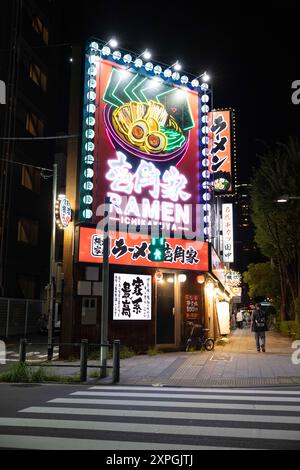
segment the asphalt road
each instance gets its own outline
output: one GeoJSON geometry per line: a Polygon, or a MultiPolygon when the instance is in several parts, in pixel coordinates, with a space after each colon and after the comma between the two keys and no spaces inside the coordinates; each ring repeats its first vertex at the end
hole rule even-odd
{"type": "Polygon", "coordinates": [[[177,451],[211,449],[300,449],[300,387],[240,389],[115,386],[45,385],[0,384],[0,449],[95,450],[117,451],[132,450],[136,456],[139,451],[170,449],[177,451]]]}

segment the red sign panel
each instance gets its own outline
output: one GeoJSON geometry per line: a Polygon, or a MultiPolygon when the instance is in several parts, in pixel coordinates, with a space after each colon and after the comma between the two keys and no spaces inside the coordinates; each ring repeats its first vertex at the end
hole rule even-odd
{"type": "Polygon", "coordinates": [[[232,166],[231,143],[231,120],[230,111],[215,111],[210,113],[209,114],[209,121],[208,125],[209,129],[209,153],[208,157],[209,161],[209,165],[208,169],[212,176],[211,183],[215,193],[224,193],[232,191],[232,166]]]}
{"type": "MultiPolygon", "coordinates": [[[[154,262],[148,259],[149,252],[150,236],[146,235],[136,235],[120,232],[113,232],[110,238],[110,253],[109,260],[110,264],[129,265],[157,268],[168,268],[185,270],[208,271],[208,242],[193,241],[170,238],[166,238],[165,255],[164,262],[154,262]]],[[[102,263],[103,247],[103,240],[102,233],[93,228],[80,227],[79,254],[79,262],[98,263],[102,263]]]]}

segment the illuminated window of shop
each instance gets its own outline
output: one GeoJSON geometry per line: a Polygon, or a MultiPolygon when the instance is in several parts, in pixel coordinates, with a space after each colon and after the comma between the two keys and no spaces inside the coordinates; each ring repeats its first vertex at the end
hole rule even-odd
{"type": "Polygon", "coordinates": [[[47,77],[36,64],[30,64],[29,74],[31,79],[44,91],[46,91],[47,87],[47,77]]]}
{"type": "Polygon", "coordinates": [[[39,120],[35,114],[31,113],[27,113],[26,118],[26,130],[32,135],[37,137],[38,136],[42,136],[44,131],[44,123],[40,120],[39,120]]]}
{"type": "Polygon", "coordinates": [[[39,222],[24,218],[20,218],[18,222],[18,241],[29,244],[29,245],[36,246],[38,243],[38,223],[39,222]]]}
{"type": "Polygon", "coordinates": [[[22,166],[21,185],[30,190],[36,193],[40,193],[40,173],[35,168],[24,166],[22,166]]]}
{"type": "Polygon", "coordinates": [[[41,36],[45,44],[48,45],[49,38],[49,34],[48,30],[45,26],[42,21],[38,16],[34,16],[32,20],[32,26],[35,31],[41,36]]]}

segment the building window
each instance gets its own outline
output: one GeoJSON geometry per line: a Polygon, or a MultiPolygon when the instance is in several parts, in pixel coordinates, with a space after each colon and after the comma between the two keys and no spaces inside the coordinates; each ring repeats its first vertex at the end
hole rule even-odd
{"type": "Polygon", "coordinates": [[[49,37],[48,29],[45,26],[42,21],[38,16],[34,16],[32,20],[32,26],[35,31],[41,36],[45,44],[48,45],[49,37]]]}
{"type": "Polygon", "coordinates": [[[26,118],[26,130],[31,134],[34,136],[42,136],[44,132],[44,123],[40,120],[39,120],[35,114],[31,113],[27,113],[26,118]]]}
{"type": "Polygon", "coordinates": [[[36,64],[30,64],[29,74],[31,79],[45,92],[47,88],[47,77],[36,64]]]}
{"type": "Polygon", "coordinates": [[[30,276],[22,275],[18,275],[17,277],[17,281],[20,292],[24,299],[33,299],[35,296],[35,281],[34,277],[30,276]]]}
{"type": "Polygon", "coordinates": [[[24,166],[22,166],[22,169],[21,184],[28,189],[36,193],[40,193],[40,172],[35,169],[35,168],[24,166]]]}
{"type": "Polygon", "coordinates": [[[39,222],[24,218],[20,218],[18,222],[18,241],[26,243],[30,245],[36,246],[38,243],[38,223],[39,222]]]}

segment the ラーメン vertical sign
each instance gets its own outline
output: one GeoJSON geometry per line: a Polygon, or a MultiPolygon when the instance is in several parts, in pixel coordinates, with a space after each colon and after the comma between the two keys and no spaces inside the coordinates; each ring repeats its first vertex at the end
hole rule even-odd
{"type": "Polygon", "coordinates": [[[211,184],[216,194],[223,193],[232,192],[233,175],[232,168],[231,120],[231,115],[230,111],[224,110],[209,112],[209,153],[208,157],[209,161],[209,171],[211,175],[211,184]]]}

